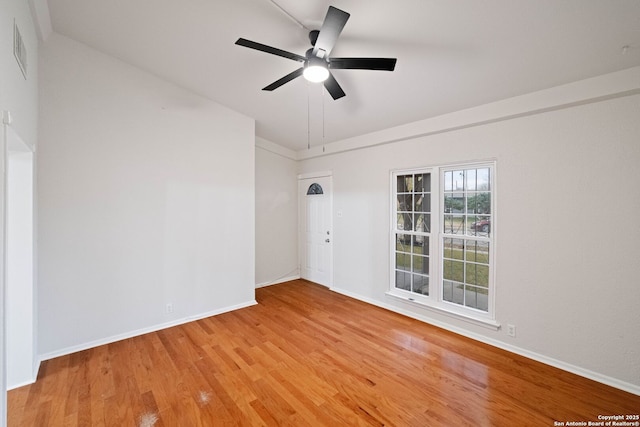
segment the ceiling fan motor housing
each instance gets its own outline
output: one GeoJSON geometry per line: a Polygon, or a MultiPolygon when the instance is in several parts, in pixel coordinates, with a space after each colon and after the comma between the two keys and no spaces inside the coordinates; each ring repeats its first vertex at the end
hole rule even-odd
{"type": "Polygon", "coordinates": [[[320,30],[311,30],[309,34],[309,39],[312,46],[315,46],[320,30]]]}

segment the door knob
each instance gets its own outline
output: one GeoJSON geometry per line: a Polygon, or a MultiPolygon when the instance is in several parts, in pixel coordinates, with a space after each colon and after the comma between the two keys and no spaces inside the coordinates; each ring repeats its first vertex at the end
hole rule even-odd
{"type": "Polygon", "coordinates": [[[327,238],[325,241],[327,243],[331,242],[329,241],[331,240],[327,238]]]}

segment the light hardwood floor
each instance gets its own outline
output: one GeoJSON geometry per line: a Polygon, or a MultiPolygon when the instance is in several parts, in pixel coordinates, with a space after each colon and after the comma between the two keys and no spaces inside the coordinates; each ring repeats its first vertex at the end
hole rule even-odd
{"type": "Polygon", "coordinates": [[[629,394],[329,291],[320,286],[300,280],[256,290],[258,305],[43,362],[37,383],[8,392],[9,426],[216,426],[221,425],[324,426],[553,426],[555,421],[598,421],[598,415],[640,414],[640,396],[629,394]]]}

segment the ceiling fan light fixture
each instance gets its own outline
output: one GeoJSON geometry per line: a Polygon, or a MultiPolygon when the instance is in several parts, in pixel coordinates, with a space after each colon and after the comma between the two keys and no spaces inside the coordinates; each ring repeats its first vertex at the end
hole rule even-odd
{"type": "Polygon", "coordinates": [[[306,80],[316,83],[325,81],[329,76],[329,72],[326,61],[319,58],[309,58],[306,63],[304,67],[303,75],[306,80]]]}

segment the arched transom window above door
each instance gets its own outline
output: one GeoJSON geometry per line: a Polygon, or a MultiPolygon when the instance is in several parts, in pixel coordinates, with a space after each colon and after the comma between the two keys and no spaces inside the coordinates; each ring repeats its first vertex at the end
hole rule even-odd
{"type": "Polygon", "coordinates": [[[320,195],[324,194],[323,190],[321,185],[317,183],[314,183],[309,186],[309,187],[306,194],[309,195],[320,195]]]}

